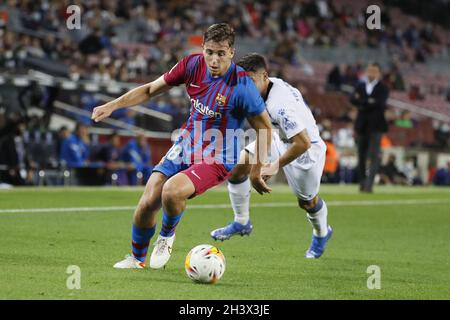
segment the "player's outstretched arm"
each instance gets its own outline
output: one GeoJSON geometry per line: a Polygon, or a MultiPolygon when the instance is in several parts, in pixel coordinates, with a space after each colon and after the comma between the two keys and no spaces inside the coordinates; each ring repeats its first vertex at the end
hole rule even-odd
{"type": "Polygon", "coordinates": [[[263,179],[261,175],[261,169],[264,164],[268,162],[268,153],[271,147],[272,133],[272,129],[270,119],[266,111],[265,111],[260,114],[256,116],[248,118],[250,125],[257,131],[256,140],[256,148],[255,152],[256,158],[256,163],[252,165],[250,175],[250,179],[254,188],[259,194],[268,193],[272,191],[267,185],[263,179]]]}
{"type": "Polygon", "coordinates": [[[157,79],[151,82],[133,89],[114,100],[109,102],[105,104],[94,108],[91,118],[96,122],[98,122],[110,116],[112,112],[116,110],[121,108],[134,106],[142,103],[157,95],[166,91],[171,88],[166,82],[162,76],[157,79]]]}
{"type": "Polygon", "coordinates": [[[305,152],[311,147],[311,141],[307,133],[306,129],[302,130],[302,131],[291,138],[291,146],[286,151],[278,160],[278,164],[279,168],[281,168],[288,164],[300,156],[305,152]]]}
{"type": "Polygon", "coordinates": [[[290,163],[296,159],[308,150],[311,146],[311,142],[306,129],[304,129],[299,133],[295,135],[290,139],[291,145],[277,160],[262,168],[261,172],[262,178],[266,181],[271,177],[277,173],[279,169],[285,166],[290,163]]]}

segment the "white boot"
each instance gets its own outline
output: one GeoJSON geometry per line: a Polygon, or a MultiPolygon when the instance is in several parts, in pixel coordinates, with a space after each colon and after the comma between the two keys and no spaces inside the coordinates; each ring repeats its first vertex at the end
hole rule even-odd
{"type": "Polygon", "coordinates": [[[150,267],[154,269],[158,269],[163,267],[167,263],[170,258],[172,251],[173,245],[175,238],[175,234],[170,237],[166,237],[159,235],[155,244],[155,246],[151,255],[150,262],[150,267]]]}

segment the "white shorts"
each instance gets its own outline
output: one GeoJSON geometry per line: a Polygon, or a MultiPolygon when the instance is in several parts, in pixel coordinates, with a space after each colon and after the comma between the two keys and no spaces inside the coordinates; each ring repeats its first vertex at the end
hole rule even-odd
{"type": "MultiPolygon", "coordinates": [[[[283,169],[289,185],[295,195],[300,199],[307,201],[311,200],[319,193],[321,178],[325,162],[326,149],[326,145],[322,139],[317,140],[319,141],[313,141],[310,148],[303,154],[295,160],[283,167],[283,169]]],[[[290,143],[283,142],[275,132],[272,137],[271,153],[269,158],[271,162],[277,160],[290,147],[290,143]]],[[[255,152],[255,141],[245,147],[245,150],[252,154],[255,152]]]]}

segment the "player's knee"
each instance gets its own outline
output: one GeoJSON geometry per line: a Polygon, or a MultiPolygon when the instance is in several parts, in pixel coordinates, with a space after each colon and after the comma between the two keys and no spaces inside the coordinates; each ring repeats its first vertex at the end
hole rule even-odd
{"type": "Polygon", "coordinates": [[[299,207],[306,211],[310,210],[310,209],[314,208],[317,203],[318,199],[317,195],[316,197],[310,200],[308,200],[298,199],[298,203],[299,207]]]}
{"type": "Polygon", "coordinates": [[[175,202],[183,200],[184,197],[182,192],[181,191],[181,190],[177,184],[170,180],[164,184],[162,191],[162,198],[164,202],[175,202]]]}
{"type": "Polygon", "coordinates": [[[142,196],[140,200],[138,206],[138,210],[146,212],[151,211],[159,209],[161,203],[161,199],[160,195],[157,195],[152,192],[151,193],[145,194],[142,196]]]}
{"type": "Polygon", "coordinates": [[[147,211],[158,210],[161,204],[161,198],[162,182],[161,184],[157,183],[153,183],[147,187],[144,193],[141,197],[138,205],[138,209],[143,211],[147,211]]]}

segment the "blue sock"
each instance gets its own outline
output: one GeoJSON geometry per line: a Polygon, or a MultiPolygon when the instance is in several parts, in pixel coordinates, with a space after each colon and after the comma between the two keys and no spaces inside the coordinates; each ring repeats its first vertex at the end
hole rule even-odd
{"type": "Polygon", "coordinates": [[[142,262],[145,262],[146,257],[150,241],[155,232],[156,224],[150,228],[139,228],[133,224],[132,229],[132,253],[134,257],[142,262]]]}
{"type": "Polygon", "coordinates": [[[184,212],[184,211],[179,214],[176,216],[168,216],[164,209],[163,210],[162,225],[160,233],[161,236],[167,237],[171,237],[175,232],[176,227],[184,212]]]}

